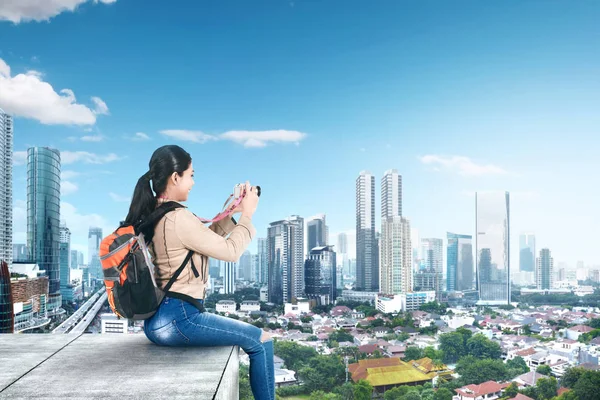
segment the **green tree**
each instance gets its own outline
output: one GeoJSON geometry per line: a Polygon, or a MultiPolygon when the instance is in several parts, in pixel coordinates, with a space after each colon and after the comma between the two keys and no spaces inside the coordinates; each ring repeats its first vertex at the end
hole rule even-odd
{"type": "Polygon", "coordinates": [[[342,400],[354,400],[354,386],[351,382],[347,382],[342,385],[337,387],[333,389],[333,392],[339,395],[341,399],[342,400]]]}
{"type": "Polygon", "coordinates": [[[536,370],[538,373],[549,377],[550,376],[552,375],[552,369],[547,365],[540,365],[536,370]]]}
{"type": "Polygon", "coordinates": [[[579,379],[572,389],[579,400],[597,400],[599,395],[598,390],[600,387],[600,371],[586,371],[581,374],[579,379]]]}
{"type": "Polygon", "coordinates": [[[490,340],[482,334],[478,334],[468,339],[466,345],[468,354],[481,359],[487,358],[494,359],[500,358],[501,354],[501,348],[497,343],[490,340]]]}
{"type": "Polygon", "coordinates": [[[582,375],[585,371],[583,368],[568,368],[565,372],[565,373],[561,379],[561,382],[562,386],[569,388],[574,388],[574,387],[579,380],[582,375]]]}
{"type": "Polygon", "coordinates": [[[329,340],[331,341],[344,342],[352,342],[354,341],[354,337],[343,329],[337,329],[339,330],[332,332],[329,336],[329,340]]]}
{"type": "Polygon", "coordinates": [[[480,384],[489,380],[500,381],[505,380],[507,376],[507,371],[506,366],[501,359],[478,359],[472,356],[467,356],[460,359],[456,366],[456,370],[461,376],[465,384],[480,384]]]}
{"type": "Polygon", "coordinates": [[[384,326],[384,322],[383,319],[379,318],[377,318],[370,323],[371,327],[376,328],[374,327],[379,327],[384,326]]]}
{"type": "Polygon", "coordinates": [[[319,390],[319,391],[312,392],[309,398],[311,400],[342,400],[342,398],[340,395],[332,393],[327,393],[324,391],[319,390]]]}
{"type": "Polygon", "coordinates": [[[433,360],[443,360],[444,356],[444,354],[442,350],[435,350],[435,348],[431,346],[427,346],[423,351],[423,356],[429,358],[433,360]]]}
{"type": "Polygon", "coordinates": [[[294,342],[282,341],[276,341],[274,344],[274,353],[278,356],[283,359],[287,368],[294,371],[299,371],[303,365],[308,364],[310,360],[318,355],[314,349],[310,347],[300,345],[294,342]]]}
{"type": "Polygon", "coordinates": [[[415,391],[409,391],[408,393],[404,395],[401,399],[404,400],[422,400],[420,395],[419,392],[415,391]]]}
{"type": "Polygon", "coordinates": [[[359,382],[354,385],[354,400],[371,400],[373,391],[373,387],[369,383],[368,381],[364,380],[359,380],[359,382]]]}
{"type": "Polygon", "coordinates": [[[254,400],[251,389],[249,381],[249,368],[241,363],[239,369],[239,400],[254,400]]]}
{"type": "Polygon", "coordinates": [[[522,357],[518,356],[513,359],[508,360],[506,364],[508,371],[510,371],[509,378],[511,379],[519,375],[529,372],[530,370],[525,361],[522,357]]]}
{"type": "Polygon", "coordinates": [[[538,400],[549,400],[556,396],[557,394],[558,385],[557,380],[553,377],[549,378],[541,378],[536,382],[536,387],[538,394],[538,400]]]}
{"type": "Polygon", "coordinates": [[[461,357],[465,355],[465,345],[462,333],[456,332],[449,332],[451,333],[442,334],[439,339],[440,343],[440,350],[442,350],[444,357],[443,361],[446,363],[456,363],[461,357]]]}
{"type": "Polygon", "coordinates": [[[445,388],[440,388],[435,392],[434,399],[435,400],[452,400],[453,396],[452,392],[449,389],[445,388]]]}
{"type": "Polygon", "coordinates": [[[518,393],[518,387],[516,383],[514,382],[512,382],[505,390],[505,391],[504,395],[509,398],[511,398],[515,397],[518,393]]]}
{"type": "Polygon", "coordinates": [[[424,400],[434,400],[435,393],[433,389],[424,389],[421,393],[421,399],[424,400]]]}
{"type": "Polygon", "coordinates": [[[299,372],[299,376],[304,382],[307,389],[311,393],[318,390],[329,391],[334,387],[342,384],[345,379],[345,367],[340,357],[336,355],[326,356],[322,355],[318,355],[309,360],[307,367],[302,368],[299,372]]]}
{"type": "Polygon", "coordinates": [[[409,388],[406,386],[399,386],[386,391],[384,394],[384,400],[399,400],[403,398],[403,396],[409,392],[409,388]]]}
{"type": "Polygon", "coordinates": [[[404,361],[408,361],[417,360],[423,358],[423,353],[421,349],[417,347],[411,346],[410,346],[406,348],[405,354],[404,361]]]}

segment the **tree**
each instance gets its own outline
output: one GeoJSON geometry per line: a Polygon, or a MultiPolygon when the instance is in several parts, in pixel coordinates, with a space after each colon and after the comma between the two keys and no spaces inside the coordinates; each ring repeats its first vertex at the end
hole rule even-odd
{"type": "Polygon", "coordinates": [[[579,400],[593,400],[598,399],[598,388],[600,388],[600,371],[586,371],[581,374],[579,379],[572,389],[579,400]]]}
{"type": "Polygon", "coordinates": [[[440,350],[442,350],[444,357],[443,361],[446,363],[454,363],[458,361],[461,357],[465,355],[465,348],[463,336],[460,332],[451,332],[450,333],[442,334],[439,339],[440,343],[440,350]]]}
{"type": "Polygon", "coordinates": [[[490,340],[482,334],[478,334],[468,339],[466,345],[468,354],[481,359],[487,358],[494,359],[500,358],[501,354],[501,348],[497,343],[490,340]]]}
{"type": "Polygon", "coordinates": [[[514,382],[512,382],[505,390],[505,391],[504,395],[509,398],[513,398],[513,397],[517,396],[518,392],[518,387],[516,383],[514,382]]]}
{"type": "Polygon", "coordinates": [[[313,348],[300,345],[294,342],[283,341],[276,341],[274,344],[274,353],[278,356],[283,359],[287,368],[294,371],[298,371],[303,365],[308,364],[311,359],[317,356],[317,352],[313,348]]]}
{"type": "Polygon", "coordinates": [[[253,400],[254,398],[251,389],[249,381],[249,369],[246,365],[240,364],[239,369],[239,400],[253,400]]]}
{"type": "Polygon", "coordinates": [[[423,358],[423,353],[421,349],[417,347],[411,346],[410,346],[406,348],[405,354],[404,361],[408,361],[417,360],[423,358]]]}
{"type": "Polygon", "coordinates": [[[436,391],[434,396],[434,400],[452,400],[453,396],[451,391],[449,389],[445,388],[441,388],[436,391]]]}
{"type": "Polygon", "coordinates": [[[472,356],[467,356],[460,359],[456,367],[456,371],[460,374],[465,384],[480,384],[489,380],[500,381],[505,380],[507,376],[507,371],[506,366],[501,359],[478,359],[472,356]]]}
{"type": "Polygon", "coordinates": [[[359,382],[358,383],[354,385],[354,400],[371,400],[373,391],[373,387],[370,385],[368,381],[364,380],[359,380],[359,382]]]}
{"type": "Polygon", "coordinates": [[[354,341],[354,337],[350,334],[342,329],[337,329],[339,330],[332,332],[329,336],[329,341],[346,342],[352,342],[354,341]]]}
{"type": "Polygon", "coordinates": [[[589,322],[586,324],[595,329],[600,329],[600,318],[594,318],[589,321],[587,321],[589,322]]]}
{"type": "Polygon", "coordinates": [[[384,322],[383,319],[379,318],[377,318],[370,323],[371,327],[376,328],[374,327],[379,327],[384,326],[384,322]]]}
{"type": "Polygon", "coordinates": [[[384,394],[384,400],[401,400],[405,394],[409,393],[409,388],[406,386],[399,386],[386,391],[384,394]]]}
{"type": "Polygon", "coordinates": [[[522,357],[518,356],[513,359],[508,360],[506,364],[511,376],[507,377],[511,379],[519,375],[529,372],[530,370],[525,361],[522,357]]]}
{"type": "Polygon", "coordinates": [[[536,371],[537,372],[540,374],[547,376],[551,376],[552,374],[552,369],[547,365],[542,365],[538,367],[536,371]]]}
{"type": "Polygon", "coordinates": [[[342,400],[342,398],[340,395],[332,393],[327,393],[323,391],[319,390],[319,391],[312,392],[309,398],[311,400],[342,400]]]}
{"type": "Polygon", "coordinates": [[[576,384],[579,380],[582,375],[585,371],[583,368],[568,368],[562,378],[561,381],[562,386],[569,388],[574,388],[576,384]]]}
{"type": "Polygon", "coordinates": [[[342,384],[345,379],[345,366],[339,356],[335,355],[331,356],[318,355],[308,361],[308,366],[303,368],[299,371],[299,375],[309,392],[320,390],[329,392],[332,388],[342,384]]]}
{"type": "Polygon", "coordinates": [[[441,360],[445,357],[443,351],[439,350],[435,350],[435,348],[431,346],[429,346],[424,348],[423,355],[425,357],[427,357],[433,360],[441,360]]]}
{"type": "Polygon", "coordinates": [[[421,395],[416,391],[410,391],[402,397],[402,400],[422,400],[421,397],[421,395]]]}
{"type": "Polygon", "coordinates": [[[347,382],[342,385],[337,387],[333,389],[333,392],[339,395],[341,399],[342,400],[353,400],[354,398],[354,386],[351,382],[347,382]]]}
{"type": "Polygon", "coordinates": [[[435,393],[433,389],[424,389],[421,393],[421,399],[424,400],[434,400],[434,395],[435,393]]]}
{"type": "Polygon", "coordinates": [[[553,377],[549,378],[541,378],[537,381],[536,386],[537,391],[539,400],[549,400],[556,396],[557,394],[558,385],[557,380],[553,377]]]}

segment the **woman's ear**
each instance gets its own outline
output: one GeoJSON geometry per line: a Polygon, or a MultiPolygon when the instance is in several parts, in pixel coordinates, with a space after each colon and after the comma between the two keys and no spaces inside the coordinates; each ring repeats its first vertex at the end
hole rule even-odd
{"type": "Polygon", "coordinates": [[[177,172],[173,172],[173,174],[171,176],[171,180],[174,185],[178,185],[178,183],[179,177],[177,172]]]}

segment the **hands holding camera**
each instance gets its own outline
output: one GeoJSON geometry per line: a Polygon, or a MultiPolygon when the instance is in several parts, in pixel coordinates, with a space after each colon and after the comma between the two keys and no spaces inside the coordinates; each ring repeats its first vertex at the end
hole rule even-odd
{"type": "Polygon", "coordinates": [[[245,216],[251,218],[255,212],[258,204],[259,198],[258,192],[256,187],[250,185],[249,181],[246,181],[244,191],[243,198],[240,204],[234,209],[233,213],[242,213],[242,217],[245,216]]]}

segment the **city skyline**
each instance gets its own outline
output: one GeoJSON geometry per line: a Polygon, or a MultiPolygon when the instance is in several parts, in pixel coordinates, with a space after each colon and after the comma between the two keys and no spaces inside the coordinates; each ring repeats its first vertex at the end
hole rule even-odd
{"type": "MultiPolygon", "coordinates": [[[[216,42],[207,43],[201,29],[189,28],[189,39],[197,45],[192,53],[180,44],[169,23],[157,28],[156,19],[185,24],[188,18],[165,6],[141,10],[130,2],[120,0],[110,4],[84,4],[75,11],[34,17],[1,13],[0,34],[13,39],[3,44],[0,56],[0,107],[14,116],[13,243],[25,243],[26,193],[25,151],[32,146],[48,146],[61,150],[63,168],[61,217],[72,227],[72,247],[87,254],[86,234],[90,226],[100,226],[106,234],[125,216],[135,182],[145,171],[152,150],[166,143],[180,144],[193,155],[198,183],[192,192],[188,206],[204,217],[215,215],[234,184],[248,179],[264,188],[255,223],[264,237],[269,222],[294,214],[305,216],[326,213],[331,236],[354,230],[354,179],[359,170],[372,170],[377,182],[390,167],[402,173],[404,189],[403,210],[422,237],[444,238],[447,231],[475,235],[472,200],[476,191],[511,191],[511,249],[518,249],[518,232],[535,231],[538,245],[551,248],[555,259],[572,267],[581,259],[588,265],[600,265],[600,257],[594,250],[595,237],[586,222],[600,217],[594,201],[600,194],[589,182],[600,165],[595,156],[598,117],[592,105],[598,103],[599,84],[594,71],[600,59],[585,44],[599,29],[593,18],[599,5],[586,4],[573,10],[566,5],[526,2],[518,15],[486,4],[455,7],[439,2],[434,6],[393,4],[372,6],[373,20],[362,21],[362,6],[350,3],[342,16],[330,4],[277,5],[267,9],[247,4],[236,5],[240,14],[265,19],[264,35],[249,29],[222,5],[210,8],[189,3],[215,33],[216,42]],[[88,46],[91,32],[103,32],[108,20],[115,27],[97,46],[88,46]],[[230,18],[241,23],[228,28],[215,26],[209,21],[230,18]],[[156,50],[139,45],[139,37],[152,41],[165,57],[157,60],[156,50]],[[242,36],[257,43],[250,55],[242,36]],[[138,60],[152,59],[139,74],[138,60]],[[531,19],[517,31],[508,27],[531,19]],[[447,25],[448,15],[456,17],[456,25],[447,25]],[[314,29],[306,30],[310,18],[315,19],[314,29]],[[550,173],[559,159],[561,170],[550,173]],[[327,179],[317,179],[319,171],[327,174],[327,179]],[[318,169],[310,163],[320,159],[318,169]],[[574,18],[560,19],[567,12],[574,18]],[[172,99],[167,107],[161,99],[172,99]]],[[[518,266],[518,251],[511,251],[511,265],[518,266]]],[[[380,228],[380,203],[376,202],[376,227],[380,228]]]]}

